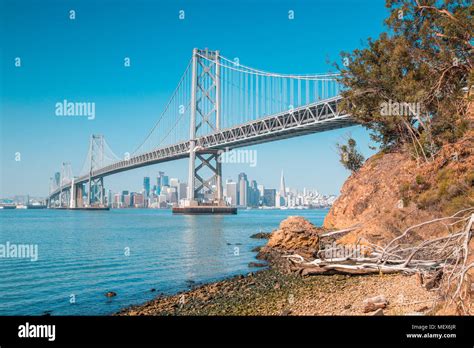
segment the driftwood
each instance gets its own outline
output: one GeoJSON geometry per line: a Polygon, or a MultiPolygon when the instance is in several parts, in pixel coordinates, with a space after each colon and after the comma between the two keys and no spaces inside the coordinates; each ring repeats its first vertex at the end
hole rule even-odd
{"type": "MultiPolygon", "coordinates": [[[[425,287],[429,289],[443,289],[445,295],[458,304],[464,299],[465,295],[462,290],[468,270],[474,267],[474,263],[468,264],[469,242],[472,236],[472,231],[474,224],[474,208],[462,210],[451,216],[431,220],[410,227],[383,247],[373,244],[369,244],[370,252],[363,255],[357,250],[345,257],[329,258],[324,257],[325,250],[320,250],[317,254],[317,258],[311,260],[296,254],[286,256],[293,264],[293,269],[302,275],[339,274],[357,275],[398,273],[419,274],[422,279],[426,277],[425,287]],[[447,235],[422,241],[416,245],[408,242],[412,231],[431,224],[442,224],[447,230],[447,235]]],[[[325,236],[346,232],[358,228],[356,226],[348,229],[326,233],[325,236]]]]}

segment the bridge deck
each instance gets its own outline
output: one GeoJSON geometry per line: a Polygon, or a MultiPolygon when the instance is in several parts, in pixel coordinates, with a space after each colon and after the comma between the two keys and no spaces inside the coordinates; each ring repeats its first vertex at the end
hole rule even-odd
{"type": "MultiPolygon", "coordinates": [[[[220,149],[225,150],[268,142],[341,128],[353,126],[357,124],[351,116],[341,111],[339,105],[342,97],[338,96],[298,108],[292,111],[288,111],[239,125],[197,138],[195,142],[199,152],[203,152],[220,149]]],[[[189,157],[190,140],[160,148],[138,155],[134,156],[127,160],[122,160],[97,170],[93,171],[91,178],[94,179],[133,169],[189,157]]],[[[50,198],[61,191],[70,188],[71,182],[58,188],[50,194],[50,198]]],[[[89,175],[84,175],[74,180],[76,184],[83,183],[89,181],[89,175]]]]}

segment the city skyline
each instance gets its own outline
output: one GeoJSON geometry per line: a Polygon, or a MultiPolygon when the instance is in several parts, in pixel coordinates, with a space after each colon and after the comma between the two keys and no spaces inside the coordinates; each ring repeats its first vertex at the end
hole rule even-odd
{"type": "MultiPolygon", "coordinates": [[[[280,178],[281,184],[278,189],[259,183],[255,180],[249,180],[245,173],[240,173],[237,180],[231,178],[225,179],[224,190],[224,196],[227,204],[232,206],[245,207],[256,207],[260,206],[275,207],[290,207],[302,206],[306,204],[288,199],[290,196],[307,195],[330,199],[324,205],[328,205],[332,203],[336,196],[332,194],[321,194],[317,188],[313,187],[309,188],[305,187],[302,189],[286,186],[282,170],[280,178]],[[266,202],[264,198],[273,192],[273,204],[266,202]]],[[[136,204],[140,207],[167,208],[169,204],[179,203],[183,199],[187,199],[187,182],[182,181],[178,178],[172,177],[161,171],[154,177],[143,177],[143,187],[136,191],[125,189],[114,192],[108,189],[108,204],[115,208],[123,208],[124,196],[129,196],[129,201],[124,205],[127,207],[132,207],[136,204]],[[153,206],[151,204],[152,200],[147,202],[146,200],[154,197],[158,198],[153,206]],[[132,204],[133,196],[139,197],[139,203],[132,204]],[[120,205],[116,199],[120,196],[120,205]],[[170,190],[166,188],[176,188],[176,190],[170,190]],[[162,207],[158,203],[166,203],[162,207]]]]}
{"type": "MultiPolygon", "coordinates": [[[[315,206],[330,206],[338,195],[321,193],[315,186],[299,188],[294,186],[286,186],[283,171],[281,171],[280,180],[280,186],[276,188],[260,183],[253,179],[249,179],[245,173],[240,173],[237,179],[227,178],[224,184],[224,195],[226,204],[232,206],[257,208],[261,206],[278,208],[283,207],[311,206],[308,197],[312,199],[315,206]]],[[[187,183],[169,175],[160,170],[155,177],[143,177],[141,189],[133,190],[126,188],[116,191],[107,189],[105,198],[107,205],[113,208],[134,207],[157,208],[168,208],[173,204],[178,203],[182,200],[187,198],[187,183]],[[124,202],[124,196],[128,196],[128,201],[124,202]],[[158,198],[154,203],[152,198],[158,198]]],[[[0,197],[0,203],[9,204],[13,203],[23,205],[40,203],[44,197],[36,197],[28,195],[17,195],[6,197],[0,197]]]]}

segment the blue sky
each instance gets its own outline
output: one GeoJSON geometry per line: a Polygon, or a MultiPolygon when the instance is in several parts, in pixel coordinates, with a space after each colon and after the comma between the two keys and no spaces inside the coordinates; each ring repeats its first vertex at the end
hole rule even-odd
{"type": "MultiPolygon", "coordinates": [[[[293,0],[251,1],[171,0],[167,1],[51,0],[34,1],[14,0],[0,0],[0,62],[1,170],[0,197],[18,194],[47,195],[50,178],[63,161],[70,161],[76,175],[82,167],[87,151],[90,134],[104,134],[113,151],[120,155],[136,147],[154,124],[189,61],[193,47],[217,49],[228,58],[238,57],[242,64],[269,71],[284,73],[313,73],[333,70],[331,62],[340,60],[339,52],[362,47],[367,37],[375,37],[382,31],[386,11],[383,0],[293,0]],[[72,118],[55,116],[55,103],[64,99],[96,102],[96,118],[92,121],[84,117],[72,118]],[[131,57],[131,68],[123,67],[124,57],[131,57]],[[288,10],[294,10],[295,20],[288,20],[288,10]],[[75,20],[69,20],[69,10],[77,12],[75,20]],[[185,10],[185,20],[178,19],[179,10],[185,10]],[[21,57],[21,67],[15,67],[15,57],[21,57]],[[16,152],[21,153],[21,161],[14,160],[16,152]]],[[[224,179],[235,178],[243,170],[249,177],[268,187],[278,187],[280,171],[284,170],[287,186],[317,188],[324,193],[337,193],[349,173],[338,163],[335,145],[349,133],[356,139],[363,153],[370,156],[368,132],[360,126],[253,146],[258,152],[258,164],[253,169],[247,165],[228,164],[224,166],[224,179]]],[[[164,171],[171,177],[186,178],[187,160],[182,160],[130,171],[106,178],[106,187],[115,190],[140,190],[144,176],[155,177],[158,171],[164,171]]]]}

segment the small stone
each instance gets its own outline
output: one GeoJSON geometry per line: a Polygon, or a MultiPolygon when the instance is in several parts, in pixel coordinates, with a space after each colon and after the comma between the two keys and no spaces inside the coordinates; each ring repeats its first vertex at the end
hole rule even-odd
{"type": "Polygon", "coordinates": [[[280,315],[283,316],[289,316],[292,312],[291,310],[287,309],[286,309],[282,311],[280,315]]]}
{"type": "Polygon", "coordinates": [[[259,239],[269,239],[271,235],[271,233],[264,232],[260,232],[255,234],[254,234],[250,236],[250,238],[259,239]]]}
{"type": "Polygon", "coordinates": [[[154,292],[157,290],[154,288],[153,288],[149,291],[154,292]]]}
{"type": "Polygon", "coordinates": [[[106,293],[105,296],[110,298],[113,297],[117,296],[117,293],[112,291],[110,291],[106,293]]]}
{"type": "Polygon", "coordinates": [[[385,309],[388,304],[388,302],[384,295],[380,295],[374,297],[365,299],[364,302],[364,313],[372,312],[378,309],[385,309]]]}
{"type": "Polygon", "coordinates": [[[276,289],[280,289],[280,287],[281,287],[279,283],[277,282],[274,286],[275,291],[276,289]]]}
{"type": "Polygon", "coordinates": [[[267,265],[265,263],[251,262],[248,265],[248,267],[266,267],[267,265]]]}

